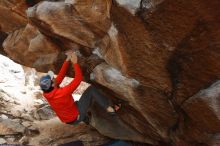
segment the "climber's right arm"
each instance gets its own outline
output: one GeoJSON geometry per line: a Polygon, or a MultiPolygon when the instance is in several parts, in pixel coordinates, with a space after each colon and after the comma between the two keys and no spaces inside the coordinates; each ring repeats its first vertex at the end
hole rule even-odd
{"type": "Polygon", "coordinates": [[[64,87],[63,88],[67,94],[70,94],[78,87],[82,80],[82,74],[79,64],[77,62],[77,57],[75,53],[72,53],[71,55],[71,59],[70,59],[73,65],[74,70],[75,72],[75,76],[73,80],[72,79],[71,83],[64,87]]]}

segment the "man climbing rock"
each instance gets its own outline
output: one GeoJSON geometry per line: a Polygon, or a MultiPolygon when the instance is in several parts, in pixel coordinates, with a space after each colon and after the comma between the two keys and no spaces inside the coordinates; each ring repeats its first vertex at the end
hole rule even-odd
{"type": "Polygon", "coordinates": [[[115,109],[116,110],[120,107],[114,106],[117,108],[113,108],[109,103],[108,99],[100,93],[99,92],[96,88],[92,86],[88,87],[82,95],[79,101],[75,102],[72,96],[72,94],[74,91],[79,85],[82,80],[82,72],[81,72],[79,64],[77,62],[77,58],[76,54],[72,51],[67,51],[66,53],[67,57],[60,70],[56,78],[54,78],[54,73],[50,70],[47,75],[43,76],[40,80],[40,86],[43,91],[43,95],[47,100],[50,105],[57,115],[62,122],[75,125],[82,121],[83,121],[88,124],[87,112],[93,100],[99,104],[106,112],[112,115],[116,114],[115,113],[115,109]],[[75,78],[67,85],[63,87],[59,87],[59,86],[64,78],[69,65],[70,60],[72,64],[75,71],[75,78]]]}

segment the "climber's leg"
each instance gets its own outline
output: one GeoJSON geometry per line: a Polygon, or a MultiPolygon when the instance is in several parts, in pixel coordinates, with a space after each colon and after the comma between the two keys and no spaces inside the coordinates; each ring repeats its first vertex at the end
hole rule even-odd
{"type": "Polygon", "coordinates": [[[89,90],[87,91],[91,93],[90,94],[96,103],[97,102],[102,108],[107,109],[105,108],[109,107],[110,104],[107,98],[98,91],[94,86],[90,86],[87,90],[89,90]]]}
{"type": "Polygon", "coordinates": [[[109,113],[111,114],[115,114],[115,109],[111,106],[110,105],[110,104],[107,98],[98,91],[95,87],[91,86],[90,87],[86,89],[86,90],[81,97],[77,104],[78,105],[78,109],[80,113],[79,121],[83,121],[86,118],[87,112],[93,100],[97,103],[109,113]]]}

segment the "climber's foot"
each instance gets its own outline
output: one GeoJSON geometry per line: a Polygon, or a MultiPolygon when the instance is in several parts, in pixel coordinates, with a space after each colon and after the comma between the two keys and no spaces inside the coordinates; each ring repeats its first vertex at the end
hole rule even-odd
{"type": "Polygon", "coordinates": [[[115,104],[114,107],[114,111],[116,112],[121,109],[122,105],[121,103],[117,103],[119,104],[115,104]]]}
{"type": "Polygon", "coordinates": [[[112,107],[113,106],[109,106],[107,109],[107,113],[111,115],[116,115],[116,112],[121,109],[121,104],[116,104],[112,107]]]}

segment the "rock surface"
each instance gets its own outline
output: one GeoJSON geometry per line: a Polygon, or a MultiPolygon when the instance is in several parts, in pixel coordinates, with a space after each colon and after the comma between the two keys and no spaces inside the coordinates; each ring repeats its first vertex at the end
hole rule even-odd
{"type": "Polygon", "coordinates": [[[1,138],[0,139],[0,144],[5,144],[7,141],[5,139],[1,138]]]}
{"type": "Polygon", "coordinates": [[[24,27],[27,23],[27,18],[25,12],[25,11],[27,8],[26,4],[25,3],[23,0],[15,0],[11,1],[5,0],[1,0],[0,3],[0,17],[2,18],[1,20],[0,27],[0,31],[6,32],[9,33],[14,31],[20,28],[20,27],[24,27]]]}
{"type": "Polygon", "coordinates": [[[125,104],[123,110],[118,113],[118,119],[105,120],[109,117],[100,111],[95,104],[92,110],[92,125],[101,133],[106,136],[156,145],[194,146],[201,145],[214,146],[219,140],[219,124],[218,111],[219,107],[218,102],[218,85],[220,65],[220,48],[219,44],[220,40],[220,0],[209,1],[201,0],[184,1],[180,0],[156,0],[128,1],[118,0],[114,1],[108,0],[84,0],[36,1],[30,5],[18,0],[14,2],[2,0],[0,6],[1,15],[0,20],[1,31],[0,36],[4,40],[3,44],[4,50],[0,47],[2,53],[6,52],[9,57],[23,65],[33,67],[40,71],[46,72],[51,69],[57,72],[64,59],[64,52],[68,49],[78,50],[79,61],[84,74],[84,79],[99,87],[106,96],[113,97],[113,101],[123,100],[125,104]],[[116,131],[124,128],[124,132],[116,131]],[[27,14],[23,13],[26,8],[27,14]]]}
{"type": "Polygon", "coordinates": [[[48,120],[53,118],[54,116],[55,118],[55,114],[52,110],[50,106],[47,105],[43,107],[38,109],[36,112],[37,116],[38,115],[40,120],[48,120]]]}

